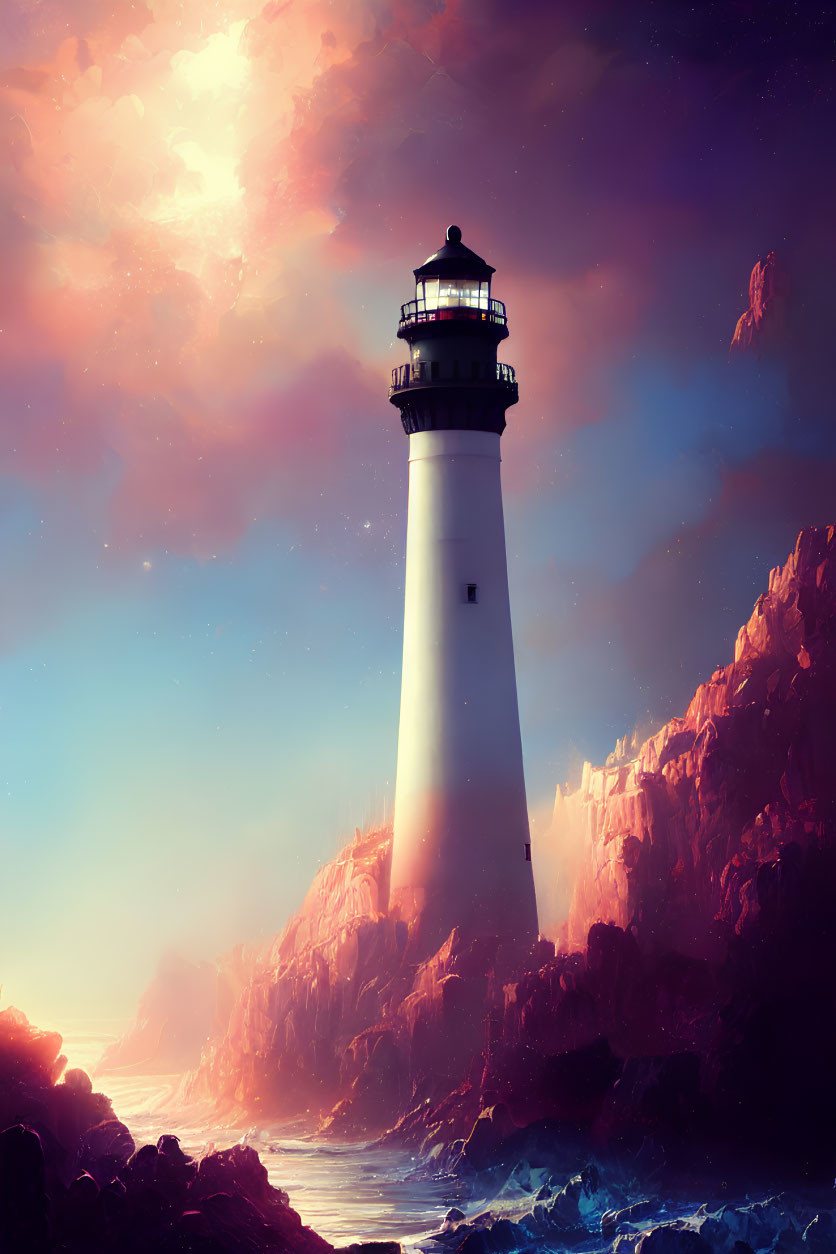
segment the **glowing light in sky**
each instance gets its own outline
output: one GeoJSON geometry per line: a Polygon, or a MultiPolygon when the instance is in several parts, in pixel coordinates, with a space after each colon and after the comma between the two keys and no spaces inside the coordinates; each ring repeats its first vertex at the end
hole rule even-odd
{"type": "Polygon", "coordinates": [[[249,76],[249,62],[241,47],[241,40],[246,23],[246,19],[230,25],[225,32],[219,32],[209,37],[203,49],[197,52],[182,50],[173,57],[171,63],[172,70],[188,87],[194,96],[210,94],[216,97],[229,90],[237,91],[243,88],[249,76]]]}
{"type": "Polygon", "coordinates": [[[251,66],[242,45],[246,19],[231,24],[227,30],[210,35],[198,51],[184,49],[172,56],[170,79],[164,90],[164,99],[172,106],[159,118],[164,141],[170,153],[182,163],[182,174],[171,192],[155,197],[146,214],[148,221],[166,224],[193,239],[212,240],[215,251],[230,258],[242,252],[243,190],[237,174],[245,143],[240,126],[244,111],[244,95],[251,78],[251,66]]]}
{"type": "Polygon", "coordinates": [[[240,199],[242,191],[237,175],[237,161],[233,154],[209,150],[194,139],[171,143],[171,148],[182,160],[187,171],[198,176],[198,182],[179,190],[176,196],[172,198],[173,216],[184,218],[197,211],[240,199]]]}

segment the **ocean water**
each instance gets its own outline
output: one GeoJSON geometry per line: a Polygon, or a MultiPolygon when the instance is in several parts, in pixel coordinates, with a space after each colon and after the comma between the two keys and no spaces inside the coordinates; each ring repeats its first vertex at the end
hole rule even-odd
{"type": "Polygon", "coordinates": [[[366,1143],[344,1144],[317,1140],[311,1127],[300,1121],[252,1126],[214,1122],[208,1111],[178,1109],[176,1095],[179,1076],[94,1075],[95,1064],[108,1044],[127,1026],[114,1020],[76,1020],[54,1025],[62,1034],[69,1067],[80,1067],[93,1077],[94,1088],[110,1096],[118,1117],[130,1128],[137,1145],[156,1141],[165,1132],[179,1136],[183,1150],[195,1156],[244,1141],[256,1149],[273,1185],[284,1189],[304,1222],[337,1246],[361,1240],[397,1240],[412,1250],[438,1226],[449,1208],[464,1201],[460,1183],[448,1175],[430,1176],[411,1153],[366,1143]]]}

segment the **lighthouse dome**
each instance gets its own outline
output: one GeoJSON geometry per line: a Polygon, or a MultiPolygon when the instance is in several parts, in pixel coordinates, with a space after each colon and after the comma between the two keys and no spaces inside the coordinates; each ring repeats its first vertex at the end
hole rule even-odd
{"type": "Polygon", "coordinates": [[[417,281],[426,278],[469,278],[488,282],[495,269],[462,243],[462,231],[457,225],[451,225],[447,230],[445,243],[420,266],[413,271],[417,281]]]}

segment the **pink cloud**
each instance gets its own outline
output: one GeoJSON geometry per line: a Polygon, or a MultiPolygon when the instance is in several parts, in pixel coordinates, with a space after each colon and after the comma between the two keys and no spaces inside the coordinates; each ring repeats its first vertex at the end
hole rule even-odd
{"type": "MultiPolygon", "coordinates": [[[[670,112],[657,109],[658,83],[591,28],[580,10],[532,4],[499,21],[500,7],[475,0],[265,4],[228,0],[209,18],[198,0],[145,7],[52,1],[34,13],[20,2],[5,8],[6,47],[14,52],[1,79],[5,121],[0,129],[0,194],[9,208],[0,243],[0,347],[7,378],[0,447],[3,467],[37,482],[57,471],[85,475],[117,457],[110,514],[123,535],[163,536],[170,548],[204,552],[235,541],[261,507],[293,515],[302,496],[298,479],[314,472],[339,486],[348,408],[385,413],[385,373],[399,355],[368,347],[389,294],[409,295],[410,269],[437,246],[447,221],[460,221],[467,241],[498,267],[496,293],[508,303],[513,337],[502,353],[520,372],[522,404],[513,416],[517,453],[509,489],[536,488],[541,456],[574,427],[597,421],[615,405],[613,367],[630,355],[659,294],[658,274],[671,249],[703,230],[685,195],[659,195],[652,181],[677,145],[686,114],[684,96],[670,112]],[[379,304],[369,326],[357,292],[379,304]]],[[[684,69],[692,98],[710,100],[712,87],[684,69]]],[[[394,332],[397,296],[385,317],[394,332]]]]}

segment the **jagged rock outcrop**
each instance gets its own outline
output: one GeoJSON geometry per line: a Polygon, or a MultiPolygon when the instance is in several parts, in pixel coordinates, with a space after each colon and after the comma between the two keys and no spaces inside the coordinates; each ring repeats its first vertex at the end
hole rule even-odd
{"type": "Polygon", "coordinates": [[[59,1034],[38,1031],[16,1010],[0,1012],[0,1250],[5,1254],[114,1254],[118,1251],[199,1251],[203,1254],[232,1254],[243,1250],[276,1254],[328,1254],[334,1248],[302,1223],[283,1192],[272,1187],[255,1151],[242,1145],[207,1155],[198,1163],[185,1154],[174,1136],[162,1136],[157,1143],[136,1149],[129,1130],[115,1118],[108,1098],[93,1092],[88,1076],[73,1069],[58,1083],[64,1065],[59,1034]]]}
{"type": "Polygon", "coordinates": [[[648,1134],[707,1138],[803,1164],[809,1172],[827,1171],[835,1158],[829,1128],[836,1114],[836,1089],[827,1057],[836,1044],[831,972],[836,968],[836,771],[836,531],[832,528],[803,530],[785,566],[772,571],[767,588],[738,637],[733,661],[699,687],[685,714],[645,741],[632,761],[586,769],[578,792],[558,797],[549,842],[571,850],[576,881],[568,923],[568,951],[508,989],[500,1044],[484,1081],[503,1097],[519,1123],[543,1114],[584,1124],[603,1140],[648,1134]],[[616,1059],[617,1079],[608,1082],[609,1049],[616,1059]]]}
{"type": "Polygon", "coordinates": [[[748,292],[750,306],[738,319],[730,346],[730,357],[747,354],[759,356],[779,343],[785,326],[787,286],[786,277],[773,251],[757,261],[751,273],[748,292]]]}
{"type": "Polygon", "coordinates": [[[507,1188],[498,1192],[506,1206],[480,1208],[469,1217],[457,1207],[449,1211],[440,1228],[430,1236],[435,1248],[467,1254],[496,1254],[503,1251],[594,1249],[599,1254],[703,1254],[797,1254],[809,1250],[832,1251],[834,1226],[827,1191],[822,1190],[817,1197],[784,1192],[752,1201],[746,1195],[734,1200],[722,1195],[696,1206],[692,1193],[635,1198],[635,1181],[604,1174],[591,1162],[566,1181],[564,1170],[552,1170],[555,1155],[530,1139],[526,1145],[517,1138],[517,1149],[531,1154],[532,1162],[523,1157],[507,1181],[508,1187],[529,1193],[528,1205],[507,1210],[507,1188]]]}
{"type": "Polygon", "coordinates": [[[302,907],[279,938],[259,955],[250,981],[235,1004],[224,1036],[206,1046],[198,1070],[184,1082],[185,1098],[208,1098],[277,1114],[308,1112],[325,1118],[325,1131],[351,1137],[388,1128],[421,1090],[422,1100],[441,1100],[466,1077],[478,1083],[487,1026],[503,1005],[502,974],[510,959],[491,941],[465,943],[456,930],[427,962],[415,962],[406,947],[406,930],[387,915],[391,827],[361,833],[318,873],[302,907]]]}
{"type": "Polygon", "coordinates": [[[400,952],[395,925],[386,914],[392,829],[382,828],[356,835],[353,841],[317,874],[301,908],[278,938],[256,956],[249,982],[237,998],[223,1036],[206,1046],[198,1069],[185,1086],[186,1097],[208,1097],[248,1105],[256,1103],[273,1113],[329,1109],[344,1089],[356,1078],[355,1056],[383,1061],[385,1047],[369,1039],[353,1041],[384,1017],[383,991],[399,967],[400,952]]]}
{"type": "Polygon", "coordinates": [[[641,928],[642,945],[701,957],[722,955],[732,933],[741,933],[761,909],[757,877],[791,844],[802,851],[825,844],[836,802],[836,778],[830,764],[836,741],[836,541],[833,528],[803,531],[786,565],[772,571],[767,592],[759,598],[749,622],[738,635],[733,662],[716,672],[697,690],[683,718],[675,718],[642,745],[632,761],[596,769],[586,764],[580,789],[569,796],[558,795],[549,842],[581,850],[568,926],[568,948],[582,949],[590,926],[598,920],[641,928]]]}

